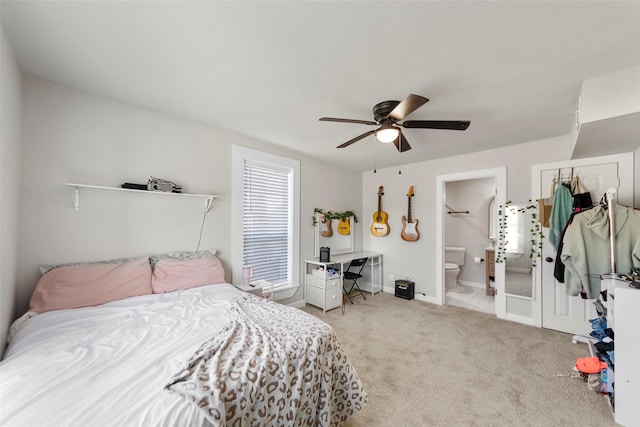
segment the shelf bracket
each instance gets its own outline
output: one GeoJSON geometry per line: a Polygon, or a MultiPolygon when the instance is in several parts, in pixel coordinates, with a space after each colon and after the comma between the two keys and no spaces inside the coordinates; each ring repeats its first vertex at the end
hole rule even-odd
{"type": "Polygon", "coordinates": [[[207,197],[205,200],[205,209],[206,213],[210,212],[211,208],[212,209],[216,199],[216,197],[207,197]]]}
{"type": "Polygon", "coordinates": [[[75,186],[74,186],[72,191],[72,195],[73,201],[74,210],[77,211],[79,210],[79,187],[75,186]]]}

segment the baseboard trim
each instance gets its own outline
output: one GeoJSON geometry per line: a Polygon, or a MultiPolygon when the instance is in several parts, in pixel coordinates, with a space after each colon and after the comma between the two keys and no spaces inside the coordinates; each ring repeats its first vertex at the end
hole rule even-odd
{"type": "Polygon", "coordinates": [[[506,313],[504,319],[507,320],[522,324],[524,324],[532,326],[536,326],[532,318],[514,314],[506,313]]]}
{"type": "MultiPolygon", "coordinates": [[[[416,300],[434,304],[439,305],[435,297],[423,295],[423,294],[416,292],[414,296],[416,300]]],[[[390,287],[385,286],[384,288],[383,286],[383,292],[395,295],[395,287],[396,286],[390,287]]]]}

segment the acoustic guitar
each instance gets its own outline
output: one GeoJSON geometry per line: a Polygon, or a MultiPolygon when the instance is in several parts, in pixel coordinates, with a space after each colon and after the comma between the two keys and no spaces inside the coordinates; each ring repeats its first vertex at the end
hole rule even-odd
{"type": "Polygon", "coordinates": [[[331,226],[331,219],[326,219],[323,221],[321,221],[320,227],[321,227],[320,231],[320,235],[323,237],[330,237],[334,234],[333,233],[331,226]]]}
{"type": "Polygon", "coordinates": [[[350,222],[349,218],[341,218],[338,224],[337,229],[338,233],[342,235],[349,235],[350,233],[350,222]]]}
{"type": "Polygon", "coordinates": [[[410,186],[407,194],[408,200],[408,212],[406,218],[404,215],[402,218],[402,225],[401,237],[403,240],[412,242],[418,240],[420,236],[417,226],[418,226],[418,220],[413,221],[411,214],[411,199],[414,195],[413,186],[410,186]]]}
{"type": "Polygon", "coordinates": [[[390,228],[388,224],[388,214],[381,209],[381,197],[384,193],[383,186],[380,186],[378,192],[378,207],[377,211],[373,215],[373,223],[371,226],[370,230],[373,235],[379,237],[384,237],[390,233],[390,228]]]}

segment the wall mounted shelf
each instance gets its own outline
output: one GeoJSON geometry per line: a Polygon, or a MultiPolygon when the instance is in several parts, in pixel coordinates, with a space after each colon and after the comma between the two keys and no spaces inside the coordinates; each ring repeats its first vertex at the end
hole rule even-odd
{"type": "Polygon", "coordinates": [[[216,199],[221,196],[209,194],[179,193],[173,193],[158,191],[149,191],[123,188],[91,185],[71,183],[66,183],[67,186],[73,188],[73,205],[75,210],[79,210],[79,206],[80,188],[98,190],[102,190],[139,193],[143,194],[171,196],[178,197],[195,197],[204,199],[205,203],[204,207],[207,212],[211,210],[216,199]]]}

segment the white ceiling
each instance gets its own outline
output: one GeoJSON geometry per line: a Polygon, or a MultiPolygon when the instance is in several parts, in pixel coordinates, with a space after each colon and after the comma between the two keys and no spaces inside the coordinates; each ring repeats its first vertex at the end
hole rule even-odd
{"type": "Polygon", "coordinates": [[[319,122],[321,116],[372,120],[372,105],[385,100],[401,100],[411,92],[431,100],[407,118],[415,120],[471,120],[468,131],[404,129],[404,133],[414,149],[399,155],[392,144],[376,144],[377,167],[426,160],[568,134],[573,121],[582,81],[640,64],[640,2],[636,1],[370,1],[228,2],[206,1],[1,1],[2,24],[23,71],[66,85],[240,133],[357,170],[371,170],[374,166],[373,135],[343,150],[335,146],[373,128],[365,125],[319,122]]]}

